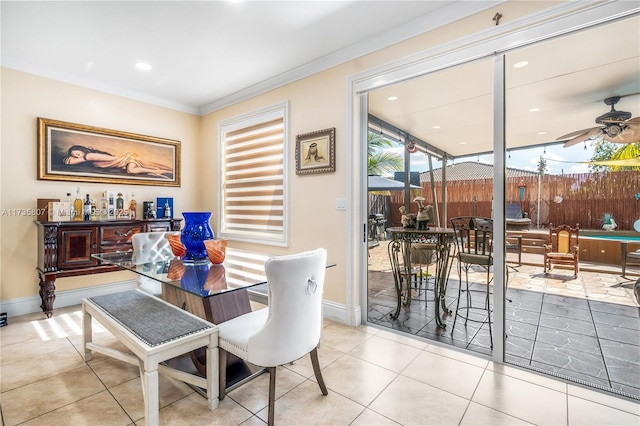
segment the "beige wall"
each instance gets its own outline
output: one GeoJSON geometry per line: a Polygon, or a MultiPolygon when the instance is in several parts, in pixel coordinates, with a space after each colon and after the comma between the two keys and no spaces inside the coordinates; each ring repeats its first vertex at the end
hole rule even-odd
{"type": "MultiPolygon", "coordinates": [[[[159,196],[173,196],[177,214],[184,210],[208,208],[197,195],[201,190],[197,177],[200,139],[199,127],[200,117],[32,75],[4,68],[1,75],[2,88],[1,155],[0,208],[5,214],[0,217],[1,268],[0,273],[0,299],[5,300],[38,295],[38,278],[35,268],[37,264],[37,234],[33,216],[14,216],[6,213],[12,209],[35,208],[37,198],[65,198],[67,192],[76,193],[76,187],[80,186],[81,194],[89,193],[96,196],[103,190],[115,186],[92,183],[37,181],[37,117],[41,117],[177,140],[181,141],[182,167],[182,187],[178,188],[132,185],[115,185],[116,189],[128,193],[135,192],[137,201],[154,200],[159,196]]],[[[56,281],[56,290],[60,291],[124,280],[131,277],[123,272],[60,279],[56,281]]]]}
{"type": "MultiPolygon", "coordinates": [[[[328,270],[325,294],[327,300],[340,304],[346,302],[347,284],[346,212],[335,210],[336,198],[346,197],[347,161],[347,145],[354,142],[347,136],[347,77],[474,33],[492,28],[495,24],[491,19],[498,10],[504,15],[501,22],[505,23],[557,3],[533,1],[503,4],[474,16],[306,78],[205,116],[199,117],[7,69],[2,69],[1,168],[0,177],[2,209],[33,208],[37,198],[63,197],[68,192],[75,193],[76,183],[40,181],[36,180],[36,116],[179,140],[182,142],[182,188],[171,188],[140,186],[118,186],[128,193],[135,191],[138,201],[153,200],[158,196],[174,196],[177,214],[188,209],[216,210],[217,206],[217,127],[219,121],[282,101],[290,101],[289,141],[290,207],[290,247],[280,248],[234,242],[233,247],[273,254],[290,253],[322,246],[328,249],[329,259],[339,265],[328,270]],[[336,173],[302,176],[295,175],[295,135],[330,127],[336,127],[336,173]]],[[[0,300],[9,300],[38,294],[36,267],[36,228],[31,217],[1,216],[0,221],[0,300]]],[[[111,273],[57,280],[56,287],[60,291],[128,279],[126,273],[111,273]]],[[[99,193],[105,186],[97,184],[81,184],[81,192],[99,193]]]]}

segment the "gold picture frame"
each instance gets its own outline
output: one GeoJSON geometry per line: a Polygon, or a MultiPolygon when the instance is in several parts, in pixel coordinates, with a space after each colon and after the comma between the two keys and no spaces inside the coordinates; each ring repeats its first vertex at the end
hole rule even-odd
{"type": "Polygon", "coordinates": [[[335,127],[322,130],[316,131],[309,133],[297,135],[296,140],[296,148],[295,152],[296,160],[296,174],[313,174],[335,172],[335,127]]]}
{"type": "Polygon", "coordinates": [[[179,141],[101,128],[39,117],[37,121],[38,131],[38,180],[44,180],[112,183],[180,187],[180,145],[179,141]]]}

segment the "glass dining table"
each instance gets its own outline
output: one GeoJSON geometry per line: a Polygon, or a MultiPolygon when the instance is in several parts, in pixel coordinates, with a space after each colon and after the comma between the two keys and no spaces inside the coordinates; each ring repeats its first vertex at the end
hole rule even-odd
{"type": "MultiPolygon", "coordinates": [[[[183,262],[180,258],[167,258],[141,264],[134,262],[132,251],[122,252],[93,254],[94,259],[138,274],[146,284],[152,284],[154,295],[172,304],[215,324],[223,322],[251,311],[251,300],[266,303],[268,291],[266,280],[263,276],[251,273],[241,274],[237,268],[228,268],[224,264],[213,264],[207,261],[198,263],[183,262]]],[[[233,387],[258,371],[234,356],[229,356],[227,363],[227,388],[233,387]]],[[[206,375],[206,356],[203,348],[190,354],[191,361],[200,374],[206,375]]],[[[188,370],[193,367],[187,365],[179,368],[188,370]]]]}
{"type": "MultiPolygon", "coordinates": [[[[102,253],[92,255],[96,260],[136,273],[148,284],[152,284],[154,295],[212,323],[217,324],[252,311],[251,301],[268,304],[268,288],[264,274],[256,273],[255,267],[244,272],[238,265],[213,264],[208,261],[192,263],[184,261],[177,257],[169,257],[152,262],[139,264],[134,261],[133,251],[102,253]]],[[[227,390],[238,386],[263,370],[248,364],[229,353],[227,363],[227,390]]],[[[206,357],[204,349],[190,353],[191,361],[200,374],[206,375],[206,357]]],[[[328,263],[327,268],[333,267],[336,263],[328,263]]],[[[183,366],[186,371],[192,366],[183,366]]]]}

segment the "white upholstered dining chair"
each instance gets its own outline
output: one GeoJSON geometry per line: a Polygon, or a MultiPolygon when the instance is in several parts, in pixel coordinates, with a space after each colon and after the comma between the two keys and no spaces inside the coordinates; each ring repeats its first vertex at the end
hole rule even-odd
{"type": "Polygon", "coordinates": [[[276,367],[292,362],[310,353],[314,373],[323,395],[328,394],[321,372],[318,359],[317,348],[320,342],[322,327],[322,302],[327,253],[325,249],[320,248],[315,250],[292,255],[269,258],[264,266],[268,285],[268,307],[242,315],[219,324],[219,346],[220,384],[219,397],[221,401],[225,397],[227,353],[231,353],[248,362],[257,366],[267,368],[270,375],[268,417],[268,424],[273,426],[274,418],[276,367]]]}
{"type": "MultiPolygon", "coordinates": [[[[166,237],[167,234],[172,234],[177,232],[147,232],[134,234],[132,237],[133,255],[132,262],[137,265],[170,259],[174,257],[172,250],[166,237]]],[[[138,274],[137,283],[138,288],[150,294],[158,296],[162,294],[161,283],[154,279],[138,274]]]]}

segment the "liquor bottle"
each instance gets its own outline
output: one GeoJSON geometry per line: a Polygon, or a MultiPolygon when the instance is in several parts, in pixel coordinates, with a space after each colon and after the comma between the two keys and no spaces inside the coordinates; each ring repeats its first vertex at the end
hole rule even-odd
{"type": "Polygon", "coordinates": [[[66,197],[65,201],[67,204],[68,211],[69,215],[67,220],[72,220],[74,219],[74,215],[73,200],[71,196],[71,193],[66,193],[66,197]]]}
{"type": "Polygon", "coordinates": [[[107,193],[105,190],[103,193],[102,191],[102,196],[100,204],[100,211],[99,216],[101,220],[105,220],[108,219],[108,208],[107,197],[107,193]]]}
{"type": "Polygon", "coordinates": [[[74,201],[73,207],[74,209],[74,220],[77,221],[82,221],[83,219],[83,202],[80,193],[80,187],[77,187],[76,197],[74,201]]]}
{"type": "Polygon", "coordinates": [[[163,212],[164,218],[171,218],[171,208],[167,200],[165,203],[163,212]]]}
{"type": "Polygon", "coordinates": [[[117,194],[116,203],[116,218],[120,218],[123,212],[124,208],[124,201],[122,192],[117,194]]]}
{"type": "Polygon", "coordinates": [[[96,201],[95,199],[91,199],[91,220],[94,221],[98,220],[97,209],[96,201]]]}
{"type": "Polygon", "coordinates": [[[86,198],[84,202],[83,211],[83,220],[88,221],[92,220],[91,219],[91,204],[90,195],[86,193],[86,198]]]}
{"type": "Polygon", "coordinates": [[[129,207],[130,213],[130,218],[135,220],[136,218],[137,220],[137,202],[135,199],[135,193],[131,192],[131,198],[129,207]]]}

